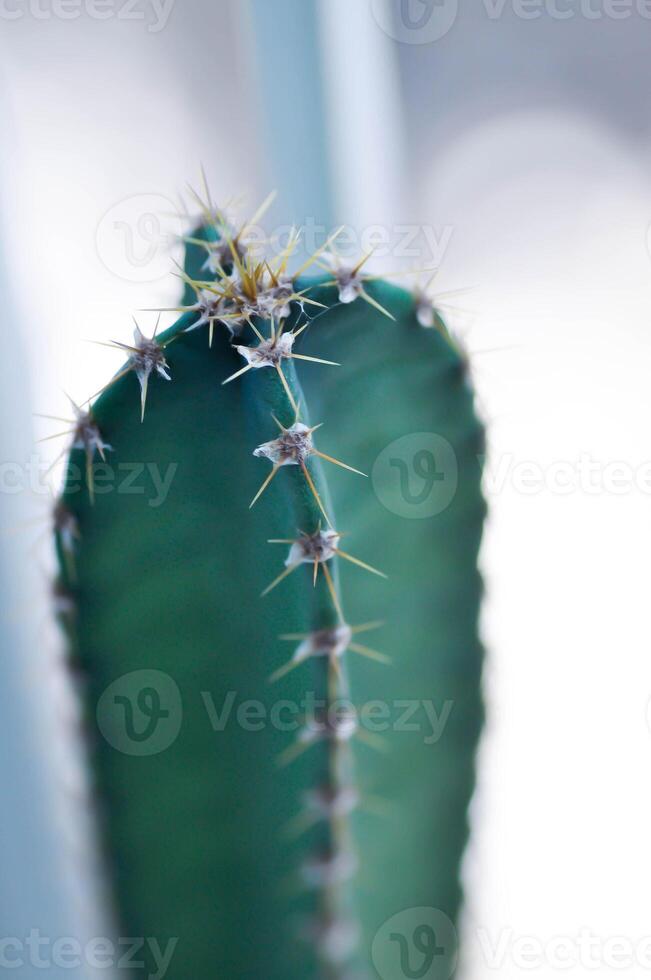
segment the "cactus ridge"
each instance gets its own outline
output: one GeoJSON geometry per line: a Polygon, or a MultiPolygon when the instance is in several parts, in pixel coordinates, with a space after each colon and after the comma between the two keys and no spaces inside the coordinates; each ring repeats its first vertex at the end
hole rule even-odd
{"type": "MultiPolygon", "coordinates": [[[[350,886],[359,870],[350,823],[352,815],[363,805],[364,796],[356,780],[351,744],[358,736],[377,748],[377,741],[361,730],[356,713],[341,705],[351,701],[346,661],[348,652],[383,665],[392,662],[386,655],[357,641],[358,636],[384,625],[378,621],[350,625],[346,620],[339,579],[340,559],[382,579],[385,573],[340,547],[343,534],[333,527],[333,509],[320,465],[325,462],[349,471],[351,480],[367,475],[359,469],[315,448],[314,435],[328,419],[312,426],[305,396],[296,373],[296,362],[309,362],[317,370],[338,370],[338,362],[294,350],[305,331],[317,330],[333,310],[360,300],[392,322],[396,317],[372,292],[374,277],[362,271],[369,256],[350,266],[335,253],[336,232],[293,274],[288,267],[300,237],[292,233],[288,246],[272,259],[258,259],[246,246],[246,230],[259,220],[270,200],[236,232],[229,223],[224,212],[214,207],[206,188],[205,199],[195,195],[201,210],[201,225],[186,239],[187,261],[180,275],[186,290],[183,305],[174,308],[182,316],[167,332],[147,338],[136,324],[133,344],[111,342],[128,356],[125,365],[98,394],[100,399],[84,413],[76,405],[72,447],[85,453],[86,485],[93,505],[93,463],[113,447],[106,442],[94,414],[112,388],[134,373],[140,388],[140,422],[146,426],[148,385],[154,376],[175,385],[174,346],[204,327],[209,350],[213,348],[217,326],[245,363],[220,381],[223,386],[236,381],[246,387],[240,398],[251,404],[260,418],[268,418],[271,439],[249,448],[253,457],[269,460],[272,468],[247,506],[251,509],[281,474],[297,536],[267,539],[270,545],[282,544],[289,549],[282,571],[261,591],[265,597],[304,564],[313,594],[307,631],[280,634],[280,640],[296,644],[293,655],[270,674],[268,681],[278,682],[309,661],[313,664],[326,703],[299,730],[294,741],[276,759],[281,767],[294,762],[316,744],[324,750],[316,781],[303,786],[300,811],[287,830],[299,837],[318,825],[323,831],[298,864],[296,877],[301,889],[316,895],[315,909],[299,927],[300,934],[316,952],[320,972],[330,980],[344,980],[362,931],[353,913],[350,886]],[[314,265],[323,273],[313,284],[302,276],[314,265]]],[[[84,539],[65,490],[55,509],[54,527],[61,563],[62,584],[74,595],[76,555],[84,550],[84,539]]],[[[413,296],[414,311],[421,325],[440,327],[440,316],[431,301],[420,291],[413,296]]],[[[439,329],[446,343],[452,344],[446,329],[439,329]]],[[[242,501],[242,518],[248,501],[242,501]]]]}

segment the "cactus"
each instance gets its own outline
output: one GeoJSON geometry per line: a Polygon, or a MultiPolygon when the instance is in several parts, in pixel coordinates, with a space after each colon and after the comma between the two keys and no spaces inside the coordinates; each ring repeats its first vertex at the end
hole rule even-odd
{"type": "MultiPolygon", "coordinates": [[[[202,223],[188,239],[181,315],[172,327],[147,339],[138,327],[124,366],[75,424],[65,484],[56,512],[61,591],[70,599],[66,627],[85,705],[106,862],[122,935],[146,939],[138,958],[150,974],[173,978],[348,978],[374,965],[380,976],[398,976],[399,941],[371,944],[382,924],[405,908],[434,907],[455,923],[461,899],[459,876],[481,719],[478,550],[485,508],[479,491],[483,432],[476,418],[465,365],[430,302],[333,258],[331,239],[297,273],[288,271],[292,245],[268,263],[252,255],[214,206],[204,201],[202,223]],[[449,445],[457,475],[456,491],[441,512],[413,521],[409,459],[386,459],[386,447],[406,437],[416,446],[432,433],[449,445]],[[406,481],[406,497],[386,498],[386,473],[406,481]],[[376,628],[382,653],[366,642],[376,628]]],[[[427,495],[446,474],[424,471],[435,455],[418,449],[413,462],[427,495]]],[[[441,977],[452,973],[455,944],[439,949],[441,977]]]]}

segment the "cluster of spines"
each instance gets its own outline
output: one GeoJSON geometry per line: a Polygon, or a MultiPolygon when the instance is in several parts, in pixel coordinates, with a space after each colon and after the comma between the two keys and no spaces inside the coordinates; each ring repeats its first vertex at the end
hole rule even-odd
{"type": "MultiPolygon", "coordinates": [[[[321,515],[315,528],[292,539],[269,539],[290,546],[284,569],[261,594],[265,595],[302,564],[312,565],[314,585],[321,568],[339,621],[337,626],[301,634],[285,634],[280,638],[298,643],[292,658],[269,677],[273,682],[312,658],[324,658],[327,664],[328,704],[322,715],[311,719],[279,761],[286,764],[317,741],[327,743],[329,782],[306,791],[297,825],[303,828],[327,820],[333,845],[326,851],[306,859],[299,870],[303,886],[317,890],[322,897],[320,918],[306,927],[306,936],[315,943],[328,976],[336,980],[344,976],[344,966],[357,943],[358,933],[354,922],[341,914],[338,896],[340,886],[355,874],[356,864],[349,838],[348,819],[361,800],[352,777],[352,763],[346,746],[360,732],[355,714],[329,711],[337,699],[348,700],[339,660],[350,651],[387,664],[388,657],[356,641],[356,635],[383,625],[375,622],[348,626],[328,563],[338,556],[384,578],[383,573],[339,548],[341,534],[335,530],[309,471],[308,460],[312,455],[364,476],[362,472],[316,449],[312,435],[321,425],[309,427],[300,421],[300,411],[283,370],[284,359],[308,360],[337,367],[336,363],[295,353],[294,343],[310,322],[305,307],[328,309],[308,296],[309,289],[296,290],[297,279],[314,264],[333,276],[318,285],[334,287],[342,305],[361,299],[392,320],[393,316],[370,295],[366,285],[375,278],[362,271],[368,255],[352,266],[345,263],[335,251],[336,232],[294,273],[287,271],[290,258],[300,238],[291,234],[288,246],[273,260],[255,260],[245,245],[245,230],[260,219],[269,199],[252,220],[235,232],[221,211],[213,206],[206,188],[206,201],[200,201],[202,229],[211,231],[206,239],[190,237],[185,240],[206,250],[205,267],[214,278],[196,281],[181,269],[179,275],[195,294],[195,303],[174,308],[175,312],[195,314],[186,332],[206,325],[212,346],[215,324],[226,326],[234,347],[247,363],[222,383],[227,384],[250,370],[273,368],[282,385],[295,421],[286,427],[274,417],[281,434],[255,448],[252,455],[268,459],[273,467],[249,506],[253,506],[282,466],[297,465],[301,469],[321,515]],[[286,332],[284,323],[294,309],[299,308],[306,322],[286,332]],[[234,343],[247,325],[259,341],[254,347],[234,343]],[[268,322],[270,334],[266,338],[255,323],[268,322]]],[[[173,380],[165,357],[166,342],[144,336],[136,323],[133,345],[116,341],[109,344],[127,353],[127,362],[106,387],[134,371],[141,389],[140,414],[144,422],[149,379],[155,373],[167,381],[173,380]]],[[[97,453],[103,461],[110,446],[104,441],[91,411],[73,404],[74,419],[70,420],[71,447],[85,451],[87,491],[93,501],[93,462],[97,453]]],[[[74,559],[80,536],[76,519],[60,500],[54,508],[54,530],[70,583],[75,579],[74,559]]],[[[423,289],[414,291],[414,313],[421,326],[438,328],[452,345],[434,302],[423,289]]],[[[74,615],[73,594],[60,583],[56,600],[65,603],[65,618],[74,615]]]]}

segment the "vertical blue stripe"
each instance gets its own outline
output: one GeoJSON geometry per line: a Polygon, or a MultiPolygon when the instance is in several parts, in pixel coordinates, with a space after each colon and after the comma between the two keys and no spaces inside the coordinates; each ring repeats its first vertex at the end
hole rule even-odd
{"type": "Polygon", "coordinates": [[[257,64],[257,88],[265,131],[260,150],[268,162],[269,177],[279,191],[284,219],[302,226],[310,217],[331,229],[333,211],[324,119],[323,83],[321,73],[317,0],[250,0],[253,48],[257,64]]]}

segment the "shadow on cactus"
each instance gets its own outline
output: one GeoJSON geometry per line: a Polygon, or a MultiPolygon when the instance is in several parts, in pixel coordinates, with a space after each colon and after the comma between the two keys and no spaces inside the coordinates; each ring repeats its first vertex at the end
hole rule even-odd
{"type": "Polygon", "coordinates": [[[165,975],[171,980],[257,977],[272,980],[358,977],[373,967],[380,977],[451,976],[458,955],[455,928],[461,897],[459,877],[482,713],[477,622],[481,589],[476,560],[485,510],[480,491],[482,437],[464,364],[431,303],[339,259],[331,239],[296,272],[290,270],[295,241],[268,262],[246,250],[244,228],[237,233],[208,201],[200,225],[188,240],[180,319],[167,331],[122,345],[128,361],[85,413],[77,413],[66,479],[55,520],[71,657],[82,680],[98,814],[120,934],[146,939],[135,975],[165,975]]]}

